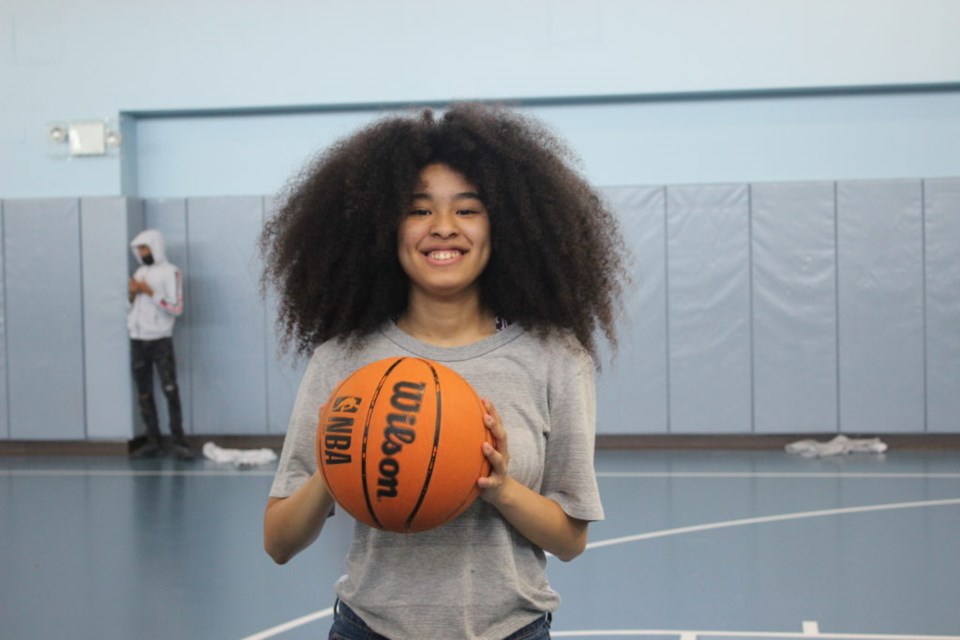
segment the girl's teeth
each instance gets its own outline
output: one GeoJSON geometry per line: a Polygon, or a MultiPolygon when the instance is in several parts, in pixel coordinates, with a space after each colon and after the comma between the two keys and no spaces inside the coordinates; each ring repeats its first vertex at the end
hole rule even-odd
{"type": "Polygon", "coordinates": [[[437,260],[450,260],[455,258],[461,255],[460,251],[453,250],[451,251],[435,251],[430,253],[430,258],[437,260]]]}

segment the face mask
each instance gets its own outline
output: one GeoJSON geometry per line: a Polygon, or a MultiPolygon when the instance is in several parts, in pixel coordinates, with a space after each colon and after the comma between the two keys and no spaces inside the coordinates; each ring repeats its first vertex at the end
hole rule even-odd
{"type": "Polygon", "coordinates": [[[148,253],[147,255],[141,257],[142,263],[148,266],[155,264],[154,263],[154,259],[152,255],[148,253]]]}

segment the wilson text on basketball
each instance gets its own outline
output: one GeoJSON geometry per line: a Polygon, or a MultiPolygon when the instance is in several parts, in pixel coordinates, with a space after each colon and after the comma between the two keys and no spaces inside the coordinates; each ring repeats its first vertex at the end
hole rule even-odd
{"type": "Polygon", "coordinates": [[[423,394],[427,384],[401,381],[394,385],[390,403],[394,411],[388,414],[386,418],[387,425],[384,429],[384,437],[381,450],[385,457],[380,462],[377,494],[378,498],[392,498],[397,496],[398,478],[400,471],[400,464],[396,457],[406,445],[412,444],[416,437],[415,425],[422,406],[423,394]]]}

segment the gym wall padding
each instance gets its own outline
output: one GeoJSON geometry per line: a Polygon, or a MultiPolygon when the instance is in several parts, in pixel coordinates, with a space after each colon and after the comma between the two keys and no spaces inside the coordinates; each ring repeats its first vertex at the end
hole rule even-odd
{"type": "MultiPolygon", "coordinates": [[[[167,255],[184,272],[185,310],[177,324],[174,339],[185,430],[189,433],[285,433],[305,361],[290,358],[280,359],[274,327],[274,300],[268,297],[265,306],[259,297],[259,270],[254,243],[265,215],[272,211],[274,198],[146,199],[146,226],[162,230],[167,240],[167,255]],[[195,383],[198,371],[215,369],[201,361],[206,358],[203,333],[198,333],[196,313],[206,316],[206,325],[232,344],[236,331],[230,327],[263,313],[265,322],[256,330],[263,332],[251,340],[248,326],[244,369],[231,368],[217,372],[217,381],[207,384],[195,383]],[[224,420],[219,431],[209,424],[197,429],[194,415],[226,415],[231,411],[247,415],[249,431],[241,431],[224,420]],[[220,295],[221,288],[240,291],[246,307],[240,310],[233,304],[219,305],[202,292],[204,286],[214,288],[213,295],[220,295]],[[198,386],[206,392],[215,387],[217,395],[212,401],[195,401],[198,386]],[[215,212],[211,238],[211,225],[198,222],[207,210],[215,212]],[[238,205],[247,213],[235,220],[229,212],[238,205]],[[220,252],[229,249],[247,255],[220,258],[220,252]],[[251,341],[254,349],[262,353],[263,363],[250,357],[251,341]],[[245,238],[225,242],[238,228],[245,238]],[[237,408],[220,410],[220,404],[240,404],[237,408]],[[201,266],[199,273],[193,266],[199,259],[201,266]],[[258,387],[265,377],[266,388],[258,387]]],[[[166,406],[157,382],[158,412],[162,428],[168,424],[166,406]]]]}
{"type": "MultiPolygon", "coordinates": [[[[191,272],[189,261],[187,218],[187,202],[183,199],[154,199],[144,201],[145,213],[144,228],[156,228],[164,234],[167,259],[180,268],[183,274],[184,310],[176,324],[173,339],[179,390],[182,408],[184,431],[189,434],[193,432],[192,409],[193,388],[192,381],[191,356],[192,315],[191,272]]],[[[169,415],[159,381],[155,375],[154,395],[157,400],[158,417],[162,432],[168,433],[169,415]]],[[[143,432],[142,427],[137,428],[138,433],[143,432]]],[[[139,411],[137,417],[139,423],[139,411]]]]}
{"type": "Polygon", "coordinates": [[[925,354],[927,366],[926,391],[927,431],[940,433],[960,431],[960,344],[960,178],[927,180],[924,184],[926,307],[926,345],[925,354]]]}
{"type": "Polygon", "coordinates": [[[924,364],[922,183],[918,180],[840,182],[837,186],[837,232],[839,351],[839,387],[840,423],[845,431],[856,433],[873,432],[915,432],[924,430],[924,364]]]}
{"type": "Polygon", "coordinates": [[[266,425],[266,323],[264,303],[259,299],[256,239],[263,222],[263,199],[259,197],[192,198],[187,202],[190,250],[191,364],[193,391],[192,415],[195,429],[202,427],[204,433],[232,433],[249,434],[264,433],[266,425]]]}
{"type": "MultiPolygon", "coordinates": [[[[287,430],[299,384],[306,366],[306,360],[287,357],[282,357],[277,333],[275,330],[277,301],[272,292],[268,292],[267,300],[266,349],[267,404],[267,434],[283,434],[287,430]]],[[[265,219],[269,218],[281,203],[273,197],[264,198],[265,219]]]]}
{"type": "Polygon", "coordinates": [[[753,303],[753,345],[754,429],[764,433],[802,433],[835,432],[837,428],[837,354],[835,230],[834,184],[829,182],[759,184],[751,186],[753,303]]]}
{"type": "Polygon", "coordinates": [[[131,230],[143,228],[144,208],[141,201],[117,197],[104,198],[85,198],[80,201],[83,310],[83,337],[84,391],[86,406],[86,438],[91,439],[129,439],[135,418],[134,388],[129,367],[130,350],[126,322],[126,285],[128,274],[132,272],[134,261],[129,245],[131,230]]]}
{"type": "Polygon", "coordinates": [[[84,354],[81,273],[80,204],[77,199],[7,200],[4,206],[5,312],[7,345],[7,383],[10,438],[34,440],[81,440],[87,438],[84,402],[84,354]]]}
{"type": "Polygon", "coordinates": [[[597,411],[599,424],[609,433],[664,433],[667,429],[669,414],[667,403],[667,350],[665,254],[666,195],[664,187],[620,187],[603,189],[603,195],[611,207],[620,217],[625,243],[632,253],[629,275],[632,281],[624,292],[624,312],[615,359],[610,362],[610,349],[604,349],[604,363],[598,379],[597,411]]]}
{"type": "Polygon", "coordinates": [[[747,185],[672,186],[667,189],[667,251],[669,379],[669,431],[673,433],[741,433],[752,431],[751,400],[749,233],[749,190],[747,185]]]}
{"type": "MultiPolygon", "coordinates": [[[[0,313],[0,439],[9,439],[10,433],[8,415],[8,383],[7,366],[6,313],[0,313]]],[[[3,242],[0,241],[0,311],[5,309],[5,279],[4,266],[5,262],[3,242]]],[[[3,238],[4,203],[0,200],[0,240],[3,238]]]]}
{"type": "MultiPolygon", "coordinates": [[[[886,433],[960,433],[960,184],[960,177],[923,180],[610,187],[601,191],[618,215],[633,257],[617,356],[604,359],[598,385],[598,432],[603,434],[886,433]]],[[[260,298],[256,240],[264,220],[278,203],[268,197],[213,197],[138,201],[119,198],[2,201],[3,315],[6,350],[0,368],[8,383],[0,398],[7,405],[0,439],[128,438],[141,432],[136,424],[122,425],[132,406],[125,328],[125,280],[132,268],[128,241],[144,225],[165,231],[170,259],[185,271],[186,309],[175,334],[185,426],[191,434],[283,434],[305,361],[278,358],[274,328],[275,300],[260,298]]],[[[158,387],[158,406],[165,429],[167,412],[158,387]]]]}

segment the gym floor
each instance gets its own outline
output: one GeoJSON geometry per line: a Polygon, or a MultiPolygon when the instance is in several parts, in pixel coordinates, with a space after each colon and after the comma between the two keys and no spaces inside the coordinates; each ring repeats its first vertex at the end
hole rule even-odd
{"type": "MultiPolygon", "coordinates": [[[[805,460],[780,451],[598,450],[597,467],[607,520],[592,525],[589,549],[570,564],[550,560],[549,577],[564,600],[554,619],[554,638],[757,639],[960,640],[960,456],[957,451],[891,451],[882,453],[805,460]]],[[[3,640],[192,638],[237,640],[326,638],[335,582],[341,571],[352,522],[346,515],[333,517],[316,544],[285,566],[276,566],[261,549],[261,518],[274,467],[241,469],[204,460],[182,462],[174,459],[132,460],[119,456],[79,457],[0,456],[0,636],[3,640]]]]}

